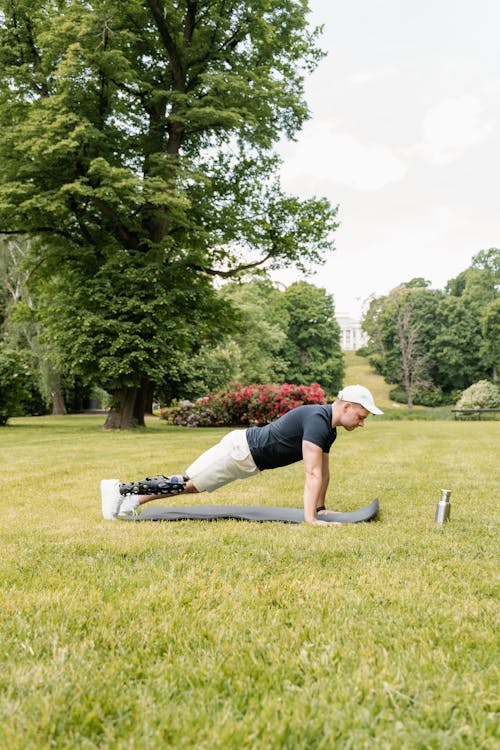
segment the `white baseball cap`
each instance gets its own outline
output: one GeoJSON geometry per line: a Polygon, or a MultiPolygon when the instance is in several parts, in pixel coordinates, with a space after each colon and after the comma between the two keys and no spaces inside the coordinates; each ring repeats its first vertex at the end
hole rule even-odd
{"type": "Polygon", "coordinates": [[[344,401],[356,403],[362,405],[367,410],[373,414],[380,415],[384,413],[375,405],[373,397],[371,393],[367,388],[360,385],[352,385],[344,387],[338,394],[338,399],[344,401]]]}

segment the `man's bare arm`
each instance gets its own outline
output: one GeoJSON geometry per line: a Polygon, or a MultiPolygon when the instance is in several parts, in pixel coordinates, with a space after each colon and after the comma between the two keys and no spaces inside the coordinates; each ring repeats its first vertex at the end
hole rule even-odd
{"type": "Polygon", "coordinates": [[[329,463],[329,454],[322,453],[322,484],[321,493],[316,507],[319,508],[326,506],[326,496],[330,478],[329,463]]]}
{"type": "Polygon", "coordinates": [[[304,516],[306,522],[316,525],[338,525],[333,522],[325,522],[316,518],[316,508],[324,504],[329,478],[328,461],[326,457],[326,476],[325,473],[325,455],[320,447],[308,441],[303,441],[302,446],[305,474],[304,497],[304,516]]]}

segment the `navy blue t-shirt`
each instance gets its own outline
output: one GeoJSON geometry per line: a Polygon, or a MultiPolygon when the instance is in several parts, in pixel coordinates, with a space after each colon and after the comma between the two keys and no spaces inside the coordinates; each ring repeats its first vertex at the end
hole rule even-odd
{"type": "Polygon", "coordinates": [[[329,453],[331,446],[337,437],[336,428],[331,427],[332,413],[332,405],[305,405],[293,409],[275,421],[262,427],[252,427],[247,429],[246,434],[251,454],[259,470],[271,469],[290,464],[302,460],[302,441],[306,440],[320,447],[324,453],[329,453]]]}

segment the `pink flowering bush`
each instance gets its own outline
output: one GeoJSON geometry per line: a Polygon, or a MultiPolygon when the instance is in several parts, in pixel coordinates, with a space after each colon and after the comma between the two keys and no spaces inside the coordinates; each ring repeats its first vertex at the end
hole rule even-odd
{"type": "Polygon", "coordinates": [[[212,426],[243,426],[264,425],[276,419],[291,409],[304,404],[325,404],[325,391],[316,383],[309,386],[285,383],[281,385],[265,384],[255,384],[243,386],[239,383],[229,383],[225,390],[212,393],[194,402],[185,401],[176,406],[161,410],[161,417],[172,423],[189,427],[212,426]]]}

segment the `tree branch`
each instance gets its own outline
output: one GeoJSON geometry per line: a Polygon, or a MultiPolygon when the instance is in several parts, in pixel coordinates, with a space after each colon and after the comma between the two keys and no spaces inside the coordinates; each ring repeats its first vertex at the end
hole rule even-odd
{"type": "MultiPolygon", "coordinates": [[[[25,21],[29,46],[32,55],[34,66],[37,72],[42,76],[41,58],[36,47],[33,35],[33,30],[30,17],[26,15],[25,21]]],[[[36,87],[44,97],[49,95],[49,90],[46,84],[46,81],[42,80],[41,84],[36,87]]]]}
{"type": "Polygon", "coordinates": [[[63,237],[78,245],[82,245],[72,234],[63,230],[53,227],[37,227],[33,229],[20,229],[10,230],[0,229],[0,236],[5,235],[18,235],[34,237],[39,234],[51,234],[63,237]]]}
{"type": "Polygon", "coordinates": [[[103,199],[92,195],[91,199],[104,216],[112,218],[113,222],[116,227],[116,232],[118,236],[125,244],[129,249],[135,249],[138,247],[138,243],[136,235],[128,231],[121,223],[117,221],[116,211],[113,207],[108,205],[103,199]]]}
{"type": "MultiPolygon", "coordinates": [[[[218,46],[213,53],[215,40],[219,27],[218,23],[213,32],[211,42],[208,46],[205,54],[191,60],[190,59],[189,68],[207,63],[211,59],[218,58],[221,52],[225,54],[228,50],[232,50],[236,47],[238,43],[242,41],[248,30],[248,23],[251,18],[247,17],[241,21],[240,27],[234,31],[232,35],[218,46]]],[[[190,80],[186,90],[191,91],[199,82],[199,71],[190,80]]],[[[224,58],[227,60],[227,56],[224,58]]]]}
{"type": "Polygon", "coordinates": [[[187,9],[185,25],[184,30],[184,40],[186,44],[189,44],[192,40],[193,35],[196,24],[196,14],[198,7],[198,1],[188,1],[187,5],[187,9]]]}
{"type": "Polygon", "coordinates": [[[146,0],[148,6],[152,14],[161,38],[169,56],[172,68],[174,88],[178,91],[184,91],[185,87],[184,74],[182,63],[176,44],[165,21],[165,17],[160,6],[156,0],[146,0]]]}
{"type": "Polygon", "coordinates": [[[147,92],[142,90],[134,90],[134,88],[122,82],[117,81],[116,79],[108,75],[108,79],[117,89],[122,90],[126,93],[133,97],[137,97],[144,106],[147,92]]]}
{"type": "Polygon", "coordinates": [[[228,270],[220,270],[196,264],[188,263],[186,267],[192,270],[204,273],[211,276],[218,276],[224,278],[229,278],[243,271],[263,265],[273,255],[271,252],[258,261],[246,264],[241,264],[228,270]]]}

